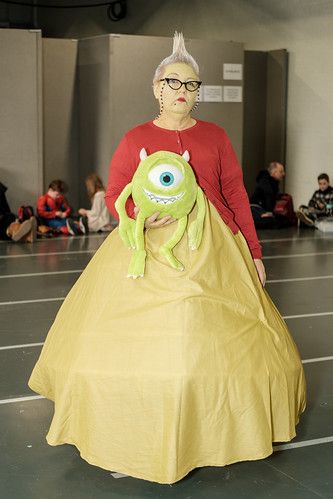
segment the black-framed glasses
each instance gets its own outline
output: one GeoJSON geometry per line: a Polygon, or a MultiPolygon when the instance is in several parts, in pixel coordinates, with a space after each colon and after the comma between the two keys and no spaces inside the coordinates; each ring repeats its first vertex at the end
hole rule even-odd
{"type": "Polygon", "coordinates": [[[202,81],[189,81],[183,82],[177,79],[173,78],[164,78],[159,80],[160,81],[165,81],[171,89],[176,90],[178,90],[184,85],[186,89],[190,92],[195,92],[193,91],[199,90],[198,89],[202,83],[202,81]]]}

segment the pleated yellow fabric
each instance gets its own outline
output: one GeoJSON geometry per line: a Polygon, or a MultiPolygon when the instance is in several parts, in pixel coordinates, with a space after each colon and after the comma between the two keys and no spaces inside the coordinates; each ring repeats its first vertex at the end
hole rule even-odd
{"type": "Polygon", "coordinates": [[[173,252],[185,266],[185,272],[172,269],[158,252],[159,246],[175,231],[175,225],[146,231],[147,261],[145,278],[134,280],[126,278],[131,251],[125,248],[116,229],[108,236],[66,298],[55,320],[29,382],[32,389],[55,402],[55,412],[47,438],[49,445],[74,444],[88,463],[136,477],[162,483],[172,483],[179,480],[195,467],[225,465],[238,461],[261,459],[272,453],[272,441],[289,441],[295,434],[295,426],[305,406],[305,380],[299,355],[283,320],[260,283],[246,243],[241,233],[234,235],[221,219],[214,207],[208,201],[202,244],[197,251],[188,250],[186,234],[173,252]]]}

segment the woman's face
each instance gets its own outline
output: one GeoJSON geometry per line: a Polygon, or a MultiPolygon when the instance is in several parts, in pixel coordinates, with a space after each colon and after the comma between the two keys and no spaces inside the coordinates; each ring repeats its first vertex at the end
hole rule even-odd
{"type": "MultiPolygon", "coordinates": [[[[185,115],[189,114],[195,104],[198,91],[197,90],[192,92],[187,90],[183,84],[177,91],[169,87],[166,81],[159,81],[154,84],[154,94],[157,100],[159,101],[161,110],[163,107],[163,113],[169,114],[173,113],[185,115]]],[[[195,81],[199,81],[199,78],[192,67],[184,63],[175,63],[166,66],[162,75],[161,78],[172,78],[182,81],[180,82],[195,81]]]]}

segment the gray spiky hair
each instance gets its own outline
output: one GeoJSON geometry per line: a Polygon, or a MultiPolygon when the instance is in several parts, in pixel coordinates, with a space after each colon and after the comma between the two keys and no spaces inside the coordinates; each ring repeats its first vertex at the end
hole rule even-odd
{"type": "Polygon", "coordinates": [[[199,67],[197,63],[193,57],[186,51],[185,44],[183,34],[176,31],[173,38],[173,50],[172,54],[161,61],[155,72],[153,81],[155,82],[159,80],[163,72],[164,67],[170,64],[179,63],[184,63],[190,65],[199,77],[199,67]]]}

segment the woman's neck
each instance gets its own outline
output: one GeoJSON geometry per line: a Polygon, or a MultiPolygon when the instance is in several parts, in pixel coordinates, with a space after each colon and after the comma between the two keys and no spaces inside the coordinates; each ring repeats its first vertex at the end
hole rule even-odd
{"type": "Polygon", "coordinates": [[[173,115],[164,113],[158,117],[153,121],[156,126],[167,129],[172,130],[183,130],[191,127],[196,124],[196,120],[189,115],[179,115],[175,114],[173,115]]]}

